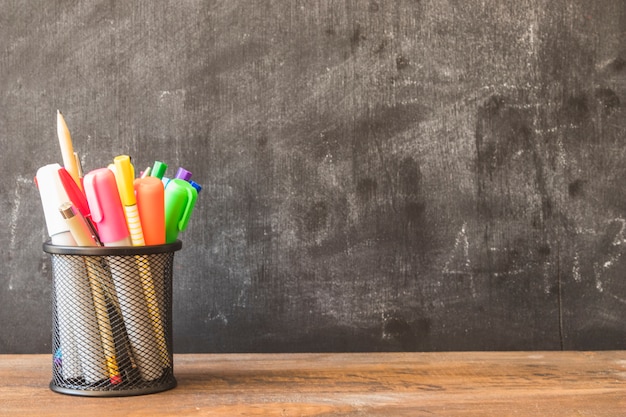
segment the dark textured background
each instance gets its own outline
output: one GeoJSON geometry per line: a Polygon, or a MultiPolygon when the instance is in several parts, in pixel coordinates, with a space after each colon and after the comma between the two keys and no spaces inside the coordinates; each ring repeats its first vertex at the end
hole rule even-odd
{"type": "Polygon", "coordinates": [[[56,109],[63,111],[86,171],[107,165],[116,154],[130,153],[138,171],[158,160],[190,169],[204,189],[176,260],[174,292],[174,343],[176,352],[545,349],[626,349],[626,4],[623,0],[351,1],[45,1],[0,0],[0,210],[1,267],[0,272],[0,352],[50,352],[51,284],[50,258],[40,249],[46,235],[40,201],[32,180],[38,167],[61,160],[56,133],[56,109]]]}

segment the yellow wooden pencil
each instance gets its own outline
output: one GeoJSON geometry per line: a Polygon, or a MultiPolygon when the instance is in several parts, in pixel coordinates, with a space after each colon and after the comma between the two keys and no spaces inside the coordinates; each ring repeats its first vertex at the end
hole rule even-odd
{"type": "Polygon", "coordinates": [[[74,152],[70,133],[63,116],[59,110],[57,110],[57,133],[62,154],[63,164],[65,168],[77,184],[80,190],[83,190],[80,178],[79,169],[74,152]]]}

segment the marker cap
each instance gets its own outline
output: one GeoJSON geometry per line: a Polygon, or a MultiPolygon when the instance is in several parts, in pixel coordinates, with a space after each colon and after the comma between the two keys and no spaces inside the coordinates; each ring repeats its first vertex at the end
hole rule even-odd
{"type": "Polygon", "coordinates": [[[187,182],[181,179],[171,179],[165,191],[165,214],[166,242],[170,243],[176,240],[179,231],[185,230],[187,226],[197,199],[197,190],[187,182]]]}
{"type": "Polygon", "coordinates": [[[155,161],[153,167],[152,166],[151,176],[161,179],[162,179],[168,166],[164,163],[160,161],[155,161]]]}
{"type": "Polygon", "coordinates": [[[50,237],[63,233],[69,232],[69,227],[59,211],[59,206],[70,199],[69,198],[62,184],[58,173],[61,167],[58,163],[53,163],[39,168],[36,175],[36,180],[42,203],[47,230],[50,237]]]}
{"type": "Polygon", "coordinates": [[[180,167],[179,167],[177,172],[175,176],[176,179],[181,179],[187,181],[188,181],[191,179],[192,175],[192,173],[184,168],[180,167]]]}
{"type": "Polygon", "coordinates": [[[84,178],[85,193],[90,207],[92,220],[98,225],[98,229],[100,240],[105,244],[122,240],[130,236],[126,223],[124,212],[121,202],[116,183],[115,176],[112,171],[107,168],[100,168],[86,174],[84,178]]]}
{"type": "Polygon", "coordinates": [[[137,205],[145,242],[146,245],[157,245],[164,244],[166,239],[165,228],[164,195],[164,186],[162,181],[155,177],[138,178],[134,182],[134,187],[136,195],[137,205]]]}
{"type": "Polygon", "coordinates": [[[134,168],[130,161],[130,157],[127,155],[121,155],[114,158],[115,172],[114,174],[122,203],[126,206],[134,205],[136,202],[133,185],[134,176],[134,168]]]}
{"type": "Polygon", "coordinates": [[[196,189],[198,193],[200,193],[202,189],[202,186],[194,181],[192,180],[190,180],[189,183],[196,189]]]}

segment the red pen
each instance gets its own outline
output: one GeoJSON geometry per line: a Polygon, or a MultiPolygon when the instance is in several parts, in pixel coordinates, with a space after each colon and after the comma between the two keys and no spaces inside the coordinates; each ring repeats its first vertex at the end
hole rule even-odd
{"type": "Polygon", "coordinates": [[[62,167],[57,171],[62,185],[69,199],[85,218],[89,226],[92,230],[92,234],[97,238],[97,227],[93,221],[85,194],[79,189],[76,183],[66,169],[62,167]]]}

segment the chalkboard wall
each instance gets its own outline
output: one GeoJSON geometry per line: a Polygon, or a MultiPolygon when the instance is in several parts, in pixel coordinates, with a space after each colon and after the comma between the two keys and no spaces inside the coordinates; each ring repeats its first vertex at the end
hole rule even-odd
{"type": "Polygon", "coordinates": [[[161,159],[173,170],[184,165],[204,187],[175,261],[173,344],[176,352],[234,352],[555,349],[626,349],[626,7],[623,0],[351,1],[100,1],[0,1],[0,96],[1,194],[0,353],[51,352],[51,264],[41,245],[47,239],[40,199],[32,178],[40,166],[62,161],[56,134],[56,110],[63,111],[85,171],[107,166],[117,154],[130,154],[138,171],[161,159]]]}

